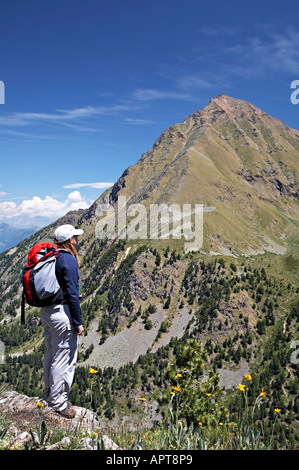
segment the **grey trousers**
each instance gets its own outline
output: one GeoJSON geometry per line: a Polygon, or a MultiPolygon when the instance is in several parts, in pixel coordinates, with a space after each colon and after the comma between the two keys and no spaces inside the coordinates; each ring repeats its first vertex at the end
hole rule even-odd
{"type": "Polygon", "coordinates": [[[74,375],[77,358],[77,337],[72,322],[69,306],[65,304],[41,308],[41,321],[44,328],[45,341],[47,348],[44,359],[44,371],[43,369],[45,389],[44,399],[50,407],[58,411],[62,411],[67,406],[67,402],[74,375]]]}

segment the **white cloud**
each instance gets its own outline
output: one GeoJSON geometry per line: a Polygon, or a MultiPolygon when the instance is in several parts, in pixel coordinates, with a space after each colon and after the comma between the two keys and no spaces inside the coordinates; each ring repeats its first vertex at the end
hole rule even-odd
{"type": "MultiPolygon", "coordinates": [[[[4,196],[5,194],[6,196],[6,192],[2,191],[0,191],[0,197],[4,196]]],[[[0,184],[0,189],[2,185],[3,184],[0,184]]]]}
{"type": "Polygon", "coordinates": [[[37,122],[53,122],[57,124],[70,126],[72,123],[90,118],[94,118],[94,116],[114,116],[119,115],[124,112],[132,111],[138,109],[135,105],[124,104],[126,105],[119,104],[114,105],[93,107],[94,106],[88,106],[81,108],[76,108],[67,110],[61,109],[56,110],[54,113],[38,113],[32,112],[16,113],[12,113],[5,116],[0,116],[0,124],[4,126],[22,126],[31,124],[37,122]]]}
{"type": "Polygon", "coordinates": [[[65,189],[72,189],[84,187],[89,187],[99,189],[103,189],[111,187],[115,183],[107,182],[96,182],[94,183],[76,183],[65,185],[62,187],[65,189]]]}
{"type": "Polygon", "coordinates": [[[274,71],[279,71],[283,73],[294,73],[298,72],[299,51],[299,29],[287,28],[283,31],[273,32],[269,26],[268,30],[259,25],[259,36],[255,35],[242,42],[233,45],[233,46],[224,48],[222,52],[230,57],[227,69],[237,74],[245,76],[249,78],[258,75],[268,75],[274,71]],[[231,63],[234,58],[237,64],[231,63]]]}
{"type": "Polygon", "coordinates": [[[125,123],[140,125],[141,123],[141,125],[146,124],[153,124],[154,122],[154,121],[142,119],[136,119],[126,118],[125,121],[125,123]]]}
{"type": "Polygon", "coordinates": [[[186,100],[190,100],[190,95],[188,94],[177,92],[162,91],[153,89],[138,89],[133,93],[133,97],[138,100],[145,101],[149,101],[159,99],[169,99],[186,100]]]}
{"type": "Polygon", "coordinates": [[[72,210],[85,209],[89,207],[89,205],[79,191],[74,191],[70,193],[65,201],[60,201],[50,196],[46,196],[44,200],[35,195],[32,199],[23,200],[19,205],[12,201],[5,201],[0,204],[0,220],[18,218],[29,218],[33,219],[41,216],[49,219],[54,220],[64,215],[68,212],[72,210]]]}
{"type": "Polygon", "coordinates": [[[211,88],[216,85],[215,84],[216,76],[215,79],[211,79],[211,77],[208,79],[204,79],[199,77],[195,75],[189,74],[190,75],[185,75],[177,79],[177,85],[181,87],[182,89],[190,91],[198,90],[203,89],[207,89],[211,88]]]}

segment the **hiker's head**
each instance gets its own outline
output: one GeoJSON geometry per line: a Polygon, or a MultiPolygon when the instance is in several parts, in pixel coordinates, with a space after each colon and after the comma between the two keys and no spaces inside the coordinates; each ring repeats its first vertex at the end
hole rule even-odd
{"type": "Polygon", "coordinates": [[[63,248],[68,250],[75,256],[77,260],[79,266],[79,261],[76,249],[78,235],[85,233],[82,229],[75,229],[71,224],[65,224],[67,225],[62,225],[57,228],[54,233],[54,240],[58,247],[63,248]]]}
{"type": "Polygon", "coordinates": [[[81,229],[75,229],[72,225],[68,224],[64,224],[66,225],[62,225],[57,228],[56,229],[54,233],[54,239],[56,243],[61,244],[66,242],[72,239],[71,244],[73,241],[75,245],[77,240],[78,235],[81,235],[85,232],[81,229]]]}

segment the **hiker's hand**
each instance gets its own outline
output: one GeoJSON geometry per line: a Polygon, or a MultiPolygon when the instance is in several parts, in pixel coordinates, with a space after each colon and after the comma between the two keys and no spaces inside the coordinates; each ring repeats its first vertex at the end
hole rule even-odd
{"type": "Polygon", "coordinates": [[[84,330],[83,325],[78,325],[80,326],[75,326],[76,335],[80,335],[82,334],[84,330]]]}

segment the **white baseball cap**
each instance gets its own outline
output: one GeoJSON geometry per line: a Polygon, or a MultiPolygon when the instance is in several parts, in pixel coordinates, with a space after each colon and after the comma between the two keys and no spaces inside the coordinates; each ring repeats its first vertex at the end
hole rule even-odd
{"type": "Polygon", "coordinates": [[[81,229],[75,229],[72,225],[68,224],[67,224],[57,227],[54,233],[54,240],[59,243],[63,243],[68,240],[72,237],[77,235],[81,235],[85,232],[81,229]]]}

